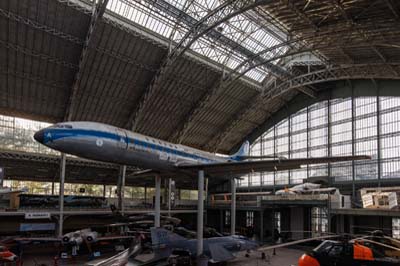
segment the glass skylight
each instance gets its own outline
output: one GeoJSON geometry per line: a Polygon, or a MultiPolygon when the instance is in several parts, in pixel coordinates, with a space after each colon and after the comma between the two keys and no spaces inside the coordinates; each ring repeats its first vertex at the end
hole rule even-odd
{"type": "MultiPolygon", "coordinates": [[[[220,5],[225,2],[222,0],[110,0],[107,7],[110,10],[134,22],[159,34],[176,43],[180,41],[190,29],[193,25],[220,5]]],[[[245,13],[236,16],[222,23],[212,30],[218,33],[223,37],[213,37],[209,35],[204,35],[193,43],[189,49],[209,58],[214,61],[224,65],[229,68],[233,69],[248,58],[248,57],[276,45],[281,42],[275,36],[283,34],[281,33],[273,35],[269,32],[277,30],[276,27],[268,28],[265,24],[261,25],[254,16],[245,13]]],[[[259,66],[246,73],[246,76],[258,82],[262,82],[269,73],[268,69],[264,66],[259,66]]],[[[286,46],[271,52],[263,54],[255,63],[258,63],[268,59],[273,55],[281,54],[287,51],[286,46]]],[[[224,12],[219,12],[218,15],[224,18],[224,12]]]]}

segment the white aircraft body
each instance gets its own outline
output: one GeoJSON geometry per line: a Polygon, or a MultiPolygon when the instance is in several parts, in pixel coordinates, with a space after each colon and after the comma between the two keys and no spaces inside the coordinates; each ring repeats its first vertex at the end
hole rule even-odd
{"type": "Polygon", "coordinates": [[[268,156],[249,156],[249,141],[244,142],[237,153],[230,155],[218,155],[183,145],[173,143],[140,134],[124,129],[105,124],[93,122],[62,122],[36,132],[34,136],[35,140],[51,148],[61,152],[78,156],[84,158],[127,165],[132,165],[146,170],[138,174],[150,175],[150,172],[155,172],[161,175],[194,175],[200,170],[204,170],[208,177],[236,177],[253,172],[286,170],[299,168],[303,165],[367,159],[371,158],[367,156],[351,156],[290,159],[282,158],[272,158],[268,156]],[[252,159],[263,159],[261,160],[250,160],[252,159]]]}

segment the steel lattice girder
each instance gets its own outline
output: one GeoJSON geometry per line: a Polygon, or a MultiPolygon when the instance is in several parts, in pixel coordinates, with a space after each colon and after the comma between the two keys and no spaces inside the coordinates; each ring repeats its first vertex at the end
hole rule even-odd
{"type": "MultiPolygon", "coordinates": [[[[155,88],[159,85],[162,78],[168,67],[194,43],[194,41],[203,36],[207,36],[229,48],[248,58],[252,58],[257,63],[263,62],[263,59],[258,56],[253,52],[244,47],[240,44],[228,38],[214,28],[229,19],[242,13],[261,5],[267,4],[273,2],[270,0],[233,1],[225,2],[200,20],[195,19],[184,12],[163,0],[155,0],[150,2],[155,8],[186,24],[190,29],[179,43],[171,51],[164,59],[159,70],[155,75],[150,84],[141,97],[136,109],[133,112],[126,126],[134,130],[146,103],[152,94],[155,88]]],[[[292,74],[281,67],[273,64],[265,62],[261,65],[276,75],[286,77],[292,74]]]]}

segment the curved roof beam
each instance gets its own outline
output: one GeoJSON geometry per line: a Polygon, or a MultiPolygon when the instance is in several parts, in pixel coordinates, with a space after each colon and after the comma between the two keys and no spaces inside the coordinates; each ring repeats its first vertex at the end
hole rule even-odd
{"type": "MultiPolygon", "coordinates": [[[[220,94],[226,86],[221,86],[224,84],[222,80],[225,80],[225,76],[223,75],[211,85],[201,97],[199,101],[197,101],[177,128],[173,131],[175,132],[169,139],[170,141],[175,142],[181,144],[192,126],[196,122],[195,118],[203,109],[206,104],[212,99],[216,96],[220,94]]],[[[255,32],[259,30],[259,28],[254,31],[249,32],[241,38],[240,43],[244,41],[255,32]]],[[[228,61],[233,55],[233,49],[226,58],[224,64],[223,62],[224,69],[227,69],[226,65],[228,61]]],[[[224,74],[227,71],[223,71],[224,74]]]]}
{"type": "Polygon", "coordinates": [[[301,87],[329,81],[356,79],[400,79],[400,76],[394,74],[390,69],[393,68],[400,72],[400,64],[390,64],[391,66],[387,66],[387,63],[379,63],[376,64],[347,65],[329,68],[312,72],[282,81],[279,83],[274,83],[262,94],[257,95],[252,104],[246,109],[231,119],[223,130],[209,141],[207,147],[209,149],[213,147],[217,151],[220,146],[238,124],[238,123],[242,121],[254,110],[266,105],[272,101],[283,96],[291,90],[301,87]]]}
{"type": "MultiPolygon", "coordinates": [[[[303,95],[299,94],[289,101],[288,105],[281,108],[269,116],[257,127],[252,130],[244,139],[248,140],[252,143],[259,138],[262,134],[281,121],[288,117],[288,115],[294,114],[309,106],[322,101],[338,98],[357,97],[364,97],[377,96],[377,91],[380,97],[396,97],[400,96],[398,90],[397,90],[400,80],[364,80],[354,79],[350,83],[344,80],[333,86],[332,90],[323,90],[319,95],[318,99],[314,99],[308,98],[303,95]]],[[[242,143],[239,141],[231,150],[232,153],[239,148],[242,143]]]]}
{"type": "MultiPolygon", "coordinates": [[[[268,4],[273,2],[273,0],[255,0],[239,1],[231,0],[225,2],[199,20],[195,19],[176,7],[163,0],[153,0],[149,2],[156,8],[176,19],[181,19],[182,23],[186,23],[190,29],[175,47],[169,52],[147,88],[142,95],[126,126],[134,130],[141,118],[141,114],[147,102],[154,90],[159,84],[162,77],[168,68],[178,58],[197,40],[205,35],[216,41],[221,43],[247,57],[253,56],[254,53],[232,40],[228,38],[218,31],[214,29],[224,22],[238,15],[262,5],[268,4]]],[[[275,71],[282,74],[283,69],[276,67],[275,71]]]]}
{"type": "Polygon", "coordinates": [[[311,52],[317,49],[338,49],[342,48],[363,47],[371,47],[371,45],[375,47],[394,47],[398,44],[394,44],[378,42],[367,43],[363,42],[358,43],[352,42],[347,45],[343,43],[337,43],[333,45],[329,44],[325,44],[320,46],[316,45],[312,45],[312,47],[305,47],[305,49],[297,49],[293,51],[289,51],[288,53],[278,55],[274,57],[271,57],[263,62],[257,64],[251,65],[247,68],[243,68],[240,72],[236,73],[231,71],[226,78],[226,80],[230,80],[230,83],[232,83],[241,77],[254,68],[255,68],[264,63],[269,63],[276,60],[297,55],[302,53],[311,52]]]}

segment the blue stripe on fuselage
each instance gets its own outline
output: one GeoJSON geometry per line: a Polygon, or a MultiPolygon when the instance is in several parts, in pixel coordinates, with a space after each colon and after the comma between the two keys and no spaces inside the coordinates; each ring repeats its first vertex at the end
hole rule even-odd
{"type": "Polygon", "coordinates": [[[206,162],[217,162],[217,161],[179,150],[173,149],[169,147],[158,145],[152,142],[147,142],[142,140],[125,137],[119,135],[114,133],[107,132],[95,130],[75,129],[59,129],[55,128],[53,129],[47,129],[44,133],[44,144],[56,140],[69,137],[89,137],[104,138],[117,141],[121,141],[121,137],[126,143],[132,143],[138,146],[149,149],[156,150],[168,153],[171,155],[179,156],[189,158],[196,160],[202,160],[206,162]],[[51,136],[47,136],[50,132],[51,136]]]}

